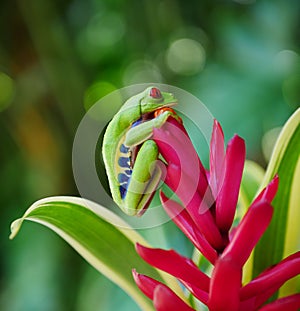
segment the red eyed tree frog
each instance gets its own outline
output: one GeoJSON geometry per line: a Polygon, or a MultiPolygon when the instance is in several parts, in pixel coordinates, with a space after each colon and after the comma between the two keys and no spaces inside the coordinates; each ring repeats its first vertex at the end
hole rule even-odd
{"type": "Polygon", "coordinates": [[[174,110],[168,107],[175,105],[177,101],[172,93],[162,92],[157,87],[150,87],[142,92],[128,99],[108,125],[104,136],[102,153],[112,195],[113,199],[123,212],[131,216],[137,215],[138,216],[142,215],[148,207],[161,178],[162,172],[157,163],[159,152],[156,143],[151,139],[153,128],[160,128],[167,120],[170,115],[180,121],[174,110]]]}

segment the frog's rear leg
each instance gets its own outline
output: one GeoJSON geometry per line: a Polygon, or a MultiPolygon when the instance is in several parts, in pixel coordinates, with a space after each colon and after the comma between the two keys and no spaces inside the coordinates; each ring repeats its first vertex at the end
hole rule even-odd
{"type": "Polygon", "coordinates": [[[159,183],[161,179],[162,174],[162,170],[159,164],[157,159],[159,154],[157,144],[152,140],[146,140],[142,145],[139,150],[133,166],[132,174],[129,181],[128,181],[126,194],[124,198],[124,207],[128,215],[137,215],[139,216],[143,214],[149,205],[159,183]]]}

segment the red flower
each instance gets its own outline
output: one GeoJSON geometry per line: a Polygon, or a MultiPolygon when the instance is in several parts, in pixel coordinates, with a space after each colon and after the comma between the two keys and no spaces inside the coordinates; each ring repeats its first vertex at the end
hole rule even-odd
{"type": "MultiPolygon", "coordinates": [[[[300,306],[300,294],[295,294],[262,306],[286,281],[300,273],[300,252],[293,254],[276,265],[266,270],[246,285],[242,285],[242,269],[249,256],[271,221],[273,210],[271,203],[276,193],[279,184],[277,175],[252,203],[247,212],[236,228],[232,228],[243,170],[245,158],[245,144],[243,139],[236,135],[230,140],[225,151],[223,133],[219,123],[215,120],[210,147],[210,168],[209,173],[205,170],[183,126],[174,119],[170,118],[162,128],[154,130],[153,137],[159,149],[167,164],[167,173],[164,181],[179,197],[183,205],[169,199],[162,193],[160,195],[163,207],[174,222],[191,241],[198,250],[214,265],[211,277],[200,271],[191,259],[186,258],[171,250],[153,249],[137,244],[136,249],[140,256],[151,265],[176,277],[195,297],[208,306],[210,311],[228,310],[232,311],[273,310],[298,310],[300,306]]],[[[137,285],[146,296],[153,300],[154,307],[159,311],[187,311],[194,310],[165,285],[144,275],[139,274],[134,270],[133,275],[137,285]]]]}

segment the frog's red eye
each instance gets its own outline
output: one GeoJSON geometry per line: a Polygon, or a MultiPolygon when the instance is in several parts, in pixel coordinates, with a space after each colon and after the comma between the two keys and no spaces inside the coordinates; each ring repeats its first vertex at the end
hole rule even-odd
{"type": "Polygon", "coordinates": [[[152,88],[151,88],[150,92],[150,96],[153,98],[158,98],[156,99],[162,98],[162,95],[159,89],[154,87],[152,88]]]}

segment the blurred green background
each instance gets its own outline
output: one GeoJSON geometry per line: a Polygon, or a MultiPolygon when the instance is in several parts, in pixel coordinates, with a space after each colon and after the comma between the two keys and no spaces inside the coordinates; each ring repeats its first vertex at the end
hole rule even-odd
{"type": "MultiPolygon", "coordinates": [[[[117,88],[144,82],[161,82],[183,88],[201,99],[223,126],[226,139],[237,133],[245,139],[247,144],[247,157],[266,165],[262,144],[266,132],[270,144],[276,132],[270,130],[281,126],[300,104],[300,2],[296,0],[173,0],[132,1],[118,0],[1,0],[0,5],[0,150],[1,216],[0,309],[7,311],[41,311],[138,310],[137,306],[121,291],[89,266],[65,243],[48,229],[32,223],[24,226],[20,235],[13,241],[8,240],[10,222],[21,215],[31,203],[40,198],[52,195],[78,195],[72,174],[72,144],[76,129],[86,110],[98,99],[117,88]]],[[[176,247],[183,253],[190,253],[190,248],[172,225],[168,224],[146,234],[155,241],[162,232],[173,237],[168,243],[162,237],[161,244],[167,247],[176,247]]],[[[268,145],[264,150],[267,157],[268,145]]]]}

